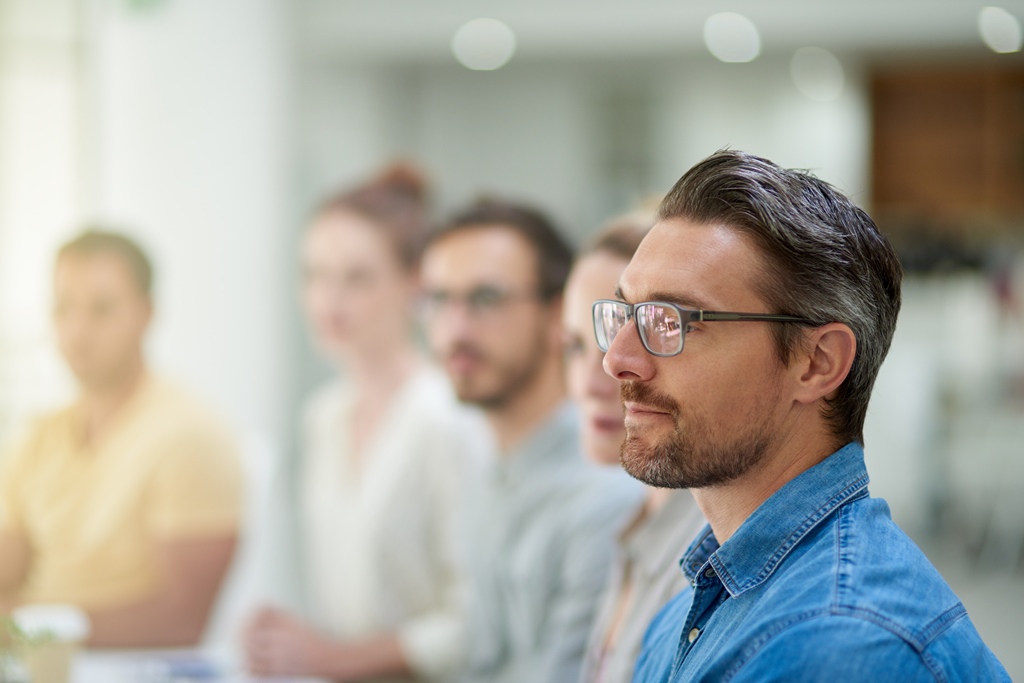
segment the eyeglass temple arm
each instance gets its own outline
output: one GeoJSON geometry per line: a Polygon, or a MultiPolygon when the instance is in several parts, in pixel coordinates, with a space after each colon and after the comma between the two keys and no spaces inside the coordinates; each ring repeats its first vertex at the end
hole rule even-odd
{"type": "Polygon", "coordinates": [[[812,323],[807,319],[795,316],[780,314],[763,314],[708,311],[698,311],[700,321],[764,321],[812,323]]]}

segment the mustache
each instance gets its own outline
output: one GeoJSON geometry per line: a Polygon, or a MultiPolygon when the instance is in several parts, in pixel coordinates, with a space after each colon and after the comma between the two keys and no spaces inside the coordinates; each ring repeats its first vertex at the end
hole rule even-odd
{"type": "Polygon", "coordinates": [[[480,349],[476,346],[472,344],[464,342],[459,342],[452,346],[445,355],[448,360],[457,356],[467,356],[478,361],[487,361],[487,355],[480,349]]]}
{"type": "Polygon", "coordinates": [[[622,402],[630,402],[639,403],[668,413],[677,418],[680,413],[680,408],[678,403],[668,395],[657,391],[645,384],[629,380],[620,382],[620,398],[622,402]]]}

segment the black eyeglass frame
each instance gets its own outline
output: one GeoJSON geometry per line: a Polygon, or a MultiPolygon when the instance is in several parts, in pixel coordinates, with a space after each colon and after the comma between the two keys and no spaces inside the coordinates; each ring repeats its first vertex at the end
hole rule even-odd
{"type": "Polygon", "coordinates": [[[601,305],[609,304],[626,309],[626,324],[633,320],[637,308],[651,305],[671,308],[679,314],[681,325],[678,350],[670,353],[656,352],[651,349],[644,329],[636,325],[638,335],[645,350],[652,355],[658,357],[672,357],[678,355],[683,351],[686,325],[692,322],[743,322],[747,321],[758,322],[794,323],[810,325],[818,324],[806,318],[784,314],[749,313],[699,310],[685,308],[675,303],[662,301],[649,301],[630,304],[622,301],[607,299],[601,299],[594,302],[592,309],[595,339],[599,348],[606,353],[609,349],[611,344],[602,344],[599,328],[604,329],[599,320],[598,310],[601,305]]]}

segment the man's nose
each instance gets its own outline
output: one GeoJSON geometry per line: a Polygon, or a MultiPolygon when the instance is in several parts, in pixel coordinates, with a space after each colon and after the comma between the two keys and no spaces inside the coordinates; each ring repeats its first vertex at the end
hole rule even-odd
{"type": "Polygon", "coordinates": [[[606,373],[618,380],[634,380],[645,381],[651,379],[654,373],[653,357],[644,348],[638,335],[635,323],[631,320],[617,333],[604,357],[603,366],[606,373]]]}

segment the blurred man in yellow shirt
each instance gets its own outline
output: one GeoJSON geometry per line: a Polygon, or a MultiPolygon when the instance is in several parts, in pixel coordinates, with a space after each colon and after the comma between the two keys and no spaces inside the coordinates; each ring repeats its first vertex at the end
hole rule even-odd
{"type": "Polygon", "coordinates": [[[46,602],[72,603],[86,610],[92,623],[90,645],[101,647],[163,647],[192,645],[201,637],[236,544],[241,508],[241,473],[233,442],[224,429],[185,394],[147,372],[143,352],[144,337],[151,319],[151,267],[144,253],[130,240],[114,233],[88,232],[62,247],[55,268],[55,324],[61,351],[82,389],[76,403],[39,421],[25,440],[0,463],[0,614],[19,604],[46,602]]]}

